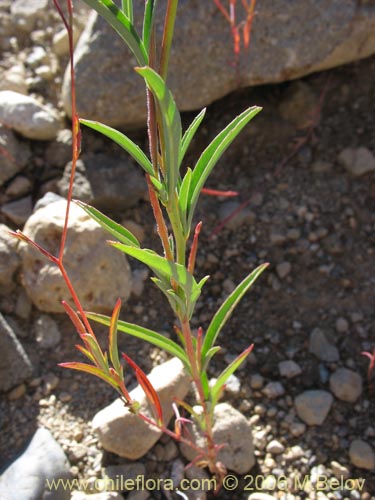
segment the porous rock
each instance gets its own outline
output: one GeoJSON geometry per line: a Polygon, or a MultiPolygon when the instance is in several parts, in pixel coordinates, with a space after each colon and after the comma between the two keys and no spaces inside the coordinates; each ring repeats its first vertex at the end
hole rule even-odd
{"type": "Polygon", "coordinates": [[[30,157],[30,150],[27,144],[17,139],[12,131],[0,123],[0,148],[2,152],[0,155],[0,186],[20,172],[26,165],[30,157]]]}
{"type": "Polygon", "coordinates": [[[7,391],[27,380],[32,374],[33,369],[32,364],[22,346],[18,340],[11,327],[0,312],[0,387],[0,391],[7,391]]]}
{"type": "MultiPolygon", "coordinates": [[[[252,30],[250,51],[242,50],[239,59],[241,71],[240,80],[236,74],[229,25],[217,8],[214,2],[204,2],[180,0],[168,81],[180,108],[185,111],[200,108],[241,87],[289,80],[365,57],[375,52],[375,34],[373,27],[375,16],[375,5],[368,3],[360,4],[355,0],[332,0],[323,4],[312,0],[268,0],[259,3],[252,30]]],[[[77,83],[78,111],[81,116],[101,121],[112,126],[143,126],[146,118],[143,83],[140,76],[128,69],[139,64],[121,40],[105,22],[94,13],[90,18],[78,43],[75,54],[77,83]],[[102,69],[98,73],[98,60],[102,69]]],[[[70,73],[67,69],[63,86],[63,99],[65,108],[70,114],[70,73]]],[[[141,19],[143,12],[143,2],[134,2],[134,18],[141,19]]],[[[158,12],[156,28],[160,34],[163,25],[162,12],[158,12]]]]}
{"type": "Polygon", "coordinates": [[[63,481],[71,478],[68,461],[62,449],[47,429],[43,428],[39,428],[36,432],[27,448],[21,456],[7,468],[0,477],[0,488],[2,500],[12,500],[16,498],[31,500],[45,499],[46,500],[69,500],[71,491],[61,485],[55,489],[48,488],[48,482],[61,479],[63,481]]]}
{"type": "MultiPolygon", "coordinates": [[[[144,455],[160,438],[161,432],[157,428],[146,423],[128,410],[120,399],[116,399],[113,403],[98,412],[93,419],[92,425],[99,438],[104,449],[130,459],[136,460],[144,455]]],[[[158,394],[162,407],[165,423],[169,421],[173,413],[172,404],[174,398],[183,400],[189,389],[190,380],[186,373],[182,364],[176,357],[154,368],[150,373],[148,377],[158,394]]],[[[153,415],[141,386],[137,386],[130,394],[131,398],[140,403],[140,411],[152,417],[153,415]]]]}
{"type": "MultiPolygon", "coordinates": [[[[101,312],[110,312],[119,296],[124,302],[128,299],[131,289],[131,274],[130,267],[124,254],[109,246],[106,241],[110,236],[80,208],[73,203],[70,211],[68,235],[65,249],[64,260],[67,272],[85,309],[101,312]]],[[[62,300],[70,301],[70,294],[57,267],[29,245],[21,242],[19,249],[22,258],[23,274],[23,284],[30,298],[36,307],[45,312],[63,312],[62,300]]],[[[28,220],[24,228],[24,233],[54,255],[58,254],[65,216],[66,200],[60,200],[52,203],[36,211],[28,220]]]]}
{"type": "MultiPolygon", "coordinates": [[[[216,444],[225,444],[218,454],[218,460],[222,462],[226,468],[239,474],[243,474],[249,471],[255,463],[253,440],[251,426],[247,419],[239,412],[227,403],[220,403],[215,407],[214,416],[213,437],[216,444]]],[[[205,447],[204,440],[195,423],[189,429],[191,433],[193,442],[199,446],[205,447]]],[[[182,453],[188,460],[192,461],[196,456],[196,451],[185,444],[181,444],[180,448],[182,453]]],[[[194,409],[199,412],[201,407],[195,407],[194,409]]]]}
{"type": "Polygon", "coordinates": [[[51,140],[55,138],[61,126],[59,118],[56,111],[39,103],[35,98],[12,91],[0,91],[0,121],[26,138],[37,140],[51,140]]]}
{"type": "Polygon", "coordinates": [[[8,293],[10,289],[14,288],[15,284],[15,274],[20,265],[20,259],[16,251],[17,240],[9,234],[10,228],[3,224],[0,224],[0,295],[8,293]]]}
{"type": "Polygon", "coordinates": [[[297,396],[294,402],[297,413],[300,419],[309,425],[320,425],[323,423],[329,412],[333,401],[333,397],[328,391],[320,390],[308,390],[297,396]]]}

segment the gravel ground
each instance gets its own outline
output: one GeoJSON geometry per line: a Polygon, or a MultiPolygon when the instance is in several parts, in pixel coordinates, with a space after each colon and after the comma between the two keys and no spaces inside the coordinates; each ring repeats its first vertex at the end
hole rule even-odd
{"type": "MultiPolygon", "coordinates": [[[[224,397],[252,421],[257,465],[233,493],[222,490],[218,498],[248,499],[257,477],[289,477],[292,485],[286,489],[263,482],[263,487],[274,499],[374,499],[375,483],[374,472],[357,467],[349,453],[350,443],[359,439],[375,448],[375,405],[373,389],[366,377],[368,361],[361,353],[375,347],[374,300],[374,204],[375,186],[373,172],[358,175],[348,157],[347,147],[374,160],[374,59],[361,62],[305,78],[300,81],[236,92],[209,107],[207,117],[188,159],[191,163],[207,141],[233,117],[247,106],[257,104],[265,109],[248,127],[221,161],[207,184],[212,188],[239,191],[239,196],[230,200],[206,196],[199,205],[197,219],[204,221],[197,264],[197,276],[211,275],[198,304],[193,326],[205,328],[222,300],[249,271],[262,262],[270,262],[270,267],[242,302],[220,337],[222,350],[212,365],[211,374],[214,378],[232,358],[254,341],[254,353],[230,383],[224,397]],[[328,391],[336,396],[328,415],[321,426],[308,426],[297,416],[295,397],[311,389],[328,391]],[[362,385],[354,402],[338,399],[329,377],[340,368],[346,368],[359,375],[362,385]],[[311,479],[319,475],[366,480],[363,490],[355,483],[317,493],[312,487],[301,488],[296,478],[307,476],[311,479]],[[327,359],[327,351],[333,349],[333,357],[327,359]]],[[[18,284],[15,291],[1,297],[0,310],[12,323],[35,367],[35,378],[0,398],[0,467],[4,467],[19,454],[38,425],[47,427],[62,446],[70,460],[72,473],[79,478],[98,478],[106,465],[127,464],[126,460],[103,451],[89,424],[97,411],[112,401],[115,396],[110,388],[88,376],[62,370],[56,363],[77,359],[74,330],[64,315],[52,315],[62,336],[53,348],[42,349],[36,340],[34,323],[39,316],[18,284]]],[[[133,295],[122,311],[126,319],[167,333],[172,331],[172,323],[163,299],[147,279],[140,296],[133,295]]],[[[23,174],[34,204],[47,189],[55,189],[63,170],[49,172],[44,144],[31,141],[32,157],[23,174]]],[[[168,477],[178,472],[182,460],[177,447],[164,437],[142,460],[148,477],[168,477]]],[[[144,246],[158,249],[152,215],[146,202],[141,201],[131,209],[110,214],[119,220],[132,220],[144,234],[144,246]]],[[[121,339],[121,347],[147,370],[164,359],[164,354],[131,338],[121,339]]],[[[109,143],[85,130],[82,153],[112,153],[117,150],[109,143]]],[[[39,90],[52,102],[57,103],[57,90],[42,85],[39,90]]],[[[14,62],[10,50],[0,62],[5,69],[14,62]]],[[[12,199],[4,186],[0,194],[0,204],[5,204],[12,199]]],[[[151,498],[169,498],[167,493],[153,492],[151,498]]],[[[3,214],[0,221],[15,229],[14,224],[3,214]]],[[[141,131],[133,137],[145,144],[145,133],[141,131]]],[[[132,260],[132,270],[143,270],[132,260]]],[[[193,115],[186,114],[183,119],[188,123],[193,115]]],[[[99,332],[99,337],[105,340],[105,332],[99,332]]],[[[339,389],[346,382],[339,379],[339,389]]]]}

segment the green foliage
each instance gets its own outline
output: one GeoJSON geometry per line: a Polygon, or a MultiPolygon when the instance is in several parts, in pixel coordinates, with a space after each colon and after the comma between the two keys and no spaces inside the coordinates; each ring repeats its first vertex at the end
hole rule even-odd
{"type": "MultiPolygon", "coordinates": [[[[153,211],[164,251],[164,255],[159,255],[155,251],[141,247],[136,237],[128,230],[93,207],[79,201],[75,202],[116,240],[108,242],[115,248],[149,267],[155,275],[151,279],[167,298],[176,320],[177,342],[152,330],[120,320],[120,301],[116,303],[111,317],[100,314],[80,312],[82,319],[67,305],[66,309],[85,345],[78,348],[93,364],[65,363],[64,366],[90,373],[104,379],[119,391],[133,413],[139,413],[138,405],[131,401],[124,384],[123,369],[117,347],[118,332],[139,338],[180,359],[195,384],[202,413],[199,417],[195,415],[207,440],[207,461],[211,470],[220,473],[215,458],[216,448],[211,446],[213,412],[228,379],[244,361],[251,351],[252,345],[226,367],[211,388],[208,376],[209,361],[221,349],[216,340],[237,305],[267,266],[263,264],[250,273],[226,299],[214,316],[205,334],[200,328],[196,337],[191,332],[190,321],[203,286],[209,277],[197,281],[193,274],[201,222],[197,225],[188,259],[187,253],[193,219],[200,195],[209,176],[226,150],[252,118],[258,114],[261,108],[253,106],[234,118],[205,148],[193,168],[187,168],[183,176],[180,172],[186,153],[206,113],[204,108],[194,119],[186,131],[182,135],[181,117],[172,93],[166,82],[167,71],[178,0],[168,0],[161,49],[157,51],[154,22],[157,0],[146,0],[141,35],[137,33],[134,23],[133,0],[122,0],[120,8],[111,0],[84,0],[112,26],[134,55],[139,66],[134,70],[144,79],[148,97],[148,127],[150,146],[150,158],[125,134],[96,121],[81,119],[80,123],[108,137],[129,153],[146,174],[153,211]],[[92,331],[88,319],[109,327],[109,361],[107,353],[103,353],[92,331]]],[[[123,358],[131,366],[155,413],[155,424],[165,431],[160,403],[154,389],[141,369],[124,353],[123,358]]],[[[180,430],[173,437],[181,439],[180,430]]],[[[190,406],[181,402],[184,407],[190,411],[190,406]]]]}

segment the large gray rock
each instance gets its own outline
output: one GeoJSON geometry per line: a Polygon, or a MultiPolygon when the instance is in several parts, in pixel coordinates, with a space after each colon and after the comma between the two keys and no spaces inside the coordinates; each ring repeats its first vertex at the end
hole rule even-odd
{"type": "MultiPolygon", "coordinates": [[[[156,427],[149,425],[128,410],[121,399],[116,399],[113,403],[103,409],[95,415],[92,424],[95,431],[98,435],[104,449],[130,459],[136,460],[144,455],[160,438],[161,432],[156,427]]],[[[169,421],[173,414],[172,403],[174,398],[183,400],[189,390],[190,380],[186,373],[182,364],[177,358],[173,358],[165,363],[154,368],[150,373],[148,377],[158,394],[162,406],[165,423],[169,421]]],[[[142,387],[138,386],[130,392],[131,399],[140,402],[140,412],[153,416],[142,387]]]]}
{"type": "Polygon", "coordinates": [[[71,478],[69,463],[61,447],[54,439],[50,432],[44,428],[39,428],[34,435],[29,445],[24,453],[14,462],[8,467],[0,477],[0,491],[2,500],[13,500],[17,498],[24,500],[69,500],[71,492],[61,484],[56,488],[47,486],[54,480],[57,482],[60,478],[63,482],[71,478]]]}
{"type": "MultiPolygon", "coordinates": [[[[80,200],[93,205],[103,211],[112,210],[119,210],[126,209],[134,205],[147,194],[147,186],[142,174],[141,169],[128,158],[124,159],[120,157],[109,156],[104,154],[94,154],[78,160],[75,178],[75,185],[73,188],[73,197],[80,200]]],[[[68,192],[71,169],[71,161],[66,166],[63,176],[58,183],[59,193],[66,197],[68,192]]]]}
{"type": "Polygon", "coordinates": [[[0,92],[0,121],[20,134],[27,138],[37,140],[51,140],[56,138],[58,132],[61,127],[60,119],[56,111],[39,103],[37,100],[32,97],[21,94],[17,92],[4,90],[0,92]]]}
{"type": "Polygon", "coordinates": [[[15,274],[20,265],[20,259],[16,251],[17,240],[9,234],[10,229],[5,224],[0,224],[0,295],[7,294],[15,285],[15,274]]]}
{"type": "Polygon", "coordinates": [[[28,379],[32,374],[33,369],[30,361],[22,346],[18,340],[12,329],[0,312],[0,391],[7,391],[28,379]]]}
{"type": "MultiPolygon", "coordinates": [[[[181,0],[179,5],[169,77],[170,85],[182,110],[198,109],[240,87],[290,80],[314,72],[368,56],[375,52],[375,31],[373,27],[375,16],[375,5],[371,3],[361,4],[356,0],[334,0],[317,2],[313,0],[264,0],[257,4],[249,53],[242,51],[240,59],[241,74],[239,78],[233,65],[233,49],[229,25],[212,1],[181,0]]],[[[136,65],[134,58],[124,46],[122,41],[105,22],[92,14],[77,46],[75,54],[77,83],[78,111],[80,116],[101,121],[113,126],[133,126],[144,125],[146,114],[144,102],[144,88],[141,78],[130,69],[136,65]]],[[[63,86],[63,98],[65,108],[70,115],[70,78],[68,69],[63,86]]],[[[135,2],[135,19],[141,20],[144,2],[135,2]]],[[[160,13],[156,29],[160,36],[162,25],[160,13]]],[[[243,15],[242,7],[238,6],[238,21],[243,15]]]]}
{"type": "MultiPolygon", "coordinates": [[[[239,474],[244,474],[250,470],[254,465],[255,461],[252,431],[249,421],[239,412],[227,403],[219,403],[214,410],[214,418],[213,435],[215,443],[219,445],[224,445],[218,454],[218,460],[224,464],[226,468],[239,474]]],[[[205,447],[205,441],[198,429],[195,423],[189,428],[193,442],[200,447],[205,447]]],[[[182,444],[180,447],[182,453],[190,461],[196,458],[197,452],[186,444],[182,444]]],[[[199,412],[200,407],[196,406],[194,409],[199,412]]]]}
{"type": "Polygon", "coordinates": [[[12,131],[0,123],[0,186],[20,172],[26,165],[30,157],[30,151],[29,146],[17,139],[12,131]]]}
{"type": "MultiPolygon", "coordinates": [[[[72,203],[70,213],[68,235],[65,249],[64,260],[68,274],[85,309],[108,313],[112,310],[119,296],[124,302],[128,299],[131,289],[131,271],[125,255],[106,244],[106,240],[110,239],[110,235],[105,231],[80,208],[72,203]]],[[[70,302],[70,294],[57,267],[26,243],[20,243],[19,250],[22,258],[23,274],[23,284],[30,298],[36,307],[43,311],[50,312],[60,312],[64,311],[60,301],[65,300],[70,302]]],[[[61,200],[50,204],[38,210],[28,219],[23,232],[33,240],[54,254],[58,254],[65,216],[66,200],[61,200]]]]}

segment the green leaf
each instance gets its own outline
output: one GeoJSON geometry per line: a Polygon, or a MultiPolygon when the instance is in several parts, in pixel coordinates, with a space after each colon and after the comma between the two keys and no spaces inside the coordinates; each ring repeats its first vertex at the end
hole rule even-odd
{"type": "Polygon", "coordinates": [[[109,138],[115,142],[132,156],[135,161],[142,167],[144,171],[152,176],[154,175],[152,164],[148,158],[138,146],[124,134],[108,126],[96,121],[88,120],[84,119],[80,119],[80,123],[90,128],[99,132],[109,138]]]}
{"type": "Polygon", "coordinates": [[[211,389],[210,394],[211,392],[211,401],[213,406],[215,406],[222,391],[224,385],[228,379],[238,368],[243,362],[250,353],[253,347],[253,343],[251,346],[244,351],[231,363],[227,367],[221,374],[214,385],[211,389]]]}
{"type": "Polygon", "coordinates": [[[164,141],[163,154],[163,158],[166,174],[166,182],[168,190],[168,194],[171,199],[174,194],[177,186],[179,174],[179,155],[182,131],[180,115],[176,105],[172,94],[163,80],[154,70],[149,67],[144,67],[135,69],[145,80],[156,101],[159,108],[162,126],[162,140],[164,141]]]}
{"type": "Polygon", "coordinates": [[[268,265],[268,262],[259,266],[246,277],[227,298],[216,313],[211,322],[207,330],[202,347],[202,360],[201,358],[202,365],[205,365],[205,359],[209,351],[214,345],[218,335],[228,319],[231,315],[234,309],[247,291],[251,287],[255,281],[268,265]]]}
{"type": "Polygon", "coordinates": [[[136,237],[129,231],[125,228],[100,212],[100,211],[88,205],[81,201],[75,200],[75,203],[80,207],[103,228],[116,238],[121,242],[127,245],[138,247],[140,247],[140,244],[136,237]]]}
{"type": "Polygon", "coordinates": [[[189,211],[188,222],[190,226],[200,193],[209,175],[219,159],[225,151],[245,126],[256,114],[260,112],[261,108],[255,106],[248,109],[238,116],[220,133],[217,136],[204,151],[201,155],[193,171],[192,176],[189,195],[189,211]]]}
{"type": "MultiPolygon", "coordinates": [[[[134,324],[119,320],[117,325],[119,331],[141,339],[152,344],[178,358],[187,366],[189,365],[187,356],[182,348],[172,340],[167,338],[152,330],[134,324]]],[[[110,325],[111,318],[108,316],[96,313],[88,312],[87,317],[101,324],[108,326],[110,325]]]]}
{"type": "Polygon", "coordinates": [[[105,19],[125,42],[134,55],[139,65],[144,65],[148,63],[148,55],[142,41],[139,37],[130,19],[125,14],[112,0],[84,0],[84,2],[97,11],[99,15],[105,19]]]}
{"type": "Polygon", "coordinates": [[[187,226],[187,216],[188,204],[190,185],[191,181],[192,169],[188,168],[186,173],[181,184],[179,191],[178,200],[181,217],[182,224],[184,229],[184,235],[186,238],[189,234],[190,230],[187,226]]]}
{"type": "Polygon", "coordinates": [[[156,8],[157,0],[146,0],[143,24],[143,35],[142,33],[143,42],[147,52],[149,51],[151,34],[152,32],[154,21],[154,15],[156,8]]]}
{"type": "Polygon", "coordinates": [[[108,373],[109,368],[108,363],[106,357],[103,353],[96,339],[92,334],[87,333],[82,335],[82,339],[87,343],[89,350],[93,356],[98,367],[106,373],[108,373]]]}
{"type": "Polygon", "coordinates": [[[209,362],[213,357],[215,354],[221,350],[221,347],[219,346],[214,346],[209,349],[205,357],[204,363],[202,366],[202,370],[206,370],[209,362]]]}
{"type": "Polygon", "coordinates": [[[187,150],[191,142],[204,117],[206,112],[206,108],[204,108],[194,119],[182,137],[180,150],[179,157],[179,164],[181,165],[187,150]]]}
{"type": "Polygon", "coordinates": [[[164,277],[169,280],[173,280],[185,290],[190,290],[191,293],[196,291],[198,289],[198,285],[193,277],[184,266],[170,261],[165,258],[160,256],[155,252],[151,250],[132,247],[116,242],[108,242],[114,247],[145,264],[153,270],[156,275],[164,277]]]}
{"type": "Polygon", "coordinates": [[[129,19],[132,24],[134,22],[133,13],[133,1],[131,0],[122,0],[122,9],[125,14],[129,19]]]}
{"type": "Polygon", "coordinates": [[[113,367],[117,373],[122,375],[122,368],[120,364],[118,353],[117,344],[117,328],[121,305],[121,301],[122,300],[118,299],[115,305],[111,319],[109,329],[109,352],[110,358],[112,362],[113,367]]]}

